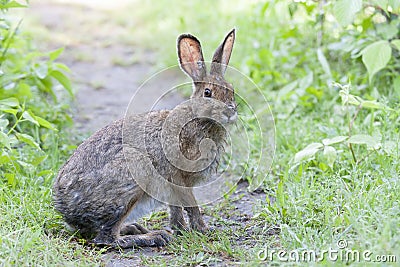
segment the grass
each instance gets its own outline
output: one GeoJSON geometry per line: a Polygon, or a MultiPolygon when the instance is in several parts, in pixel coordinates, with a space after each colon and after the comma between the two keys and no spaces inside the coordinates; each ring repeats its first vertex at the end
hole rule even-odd
{"type": "MultiPolygon", "coordinates": [[[[282,192],[277,189],[277,201],[274,206],[265,203],[259,214],[267,221],[281,226],[280,247],[289,251],[296,249],[311,249],[319,251],[330,248],[336,249],[338,240],[347,240],[349,249],[363,251],[370,250],[374,255],[381,254],[396,255],[400,244],[398,236],[399,193],[399,183],[398,179],[399,163],[398,149],[396,155],[392,157],[379,153],[371,155],[362,163],[357,166],[351,162],[351,155],[347,147],[343,147],[342,154],[345,158],[336,164],[335,169],[323,171],[318,165],[317,160],[302,164],[298,168],[284,169],[279,173],[271,174],[283,188],[282,192]]],[[[314,119],[321,119],[321,113],[308,113],[308,117],[301,120],[290,119],[284,122],[277,122],[278,137],[285,138],[278,144],[278,151],[293,151],[281,154],[292,154],[304,147],[304,143],[315,140],[315,136],[324,135],[319,129],[329,126],[323,123],[315,123],[314,119]],[[303,125],[316,126],[313,131],[303,125]]],[[[283,166],[279,162],[290,162],[290,156],[283,156],[274,163],[283,166]]],[[[368,154],[362,148],[359,153],[368,154]]],[[[388,131],[398,132],[395,127],[388,131]]],[[[335,126],[332,130],[339,130],[335,126]]],[[[365,263],[359,263],[360,267],[365,263]]]]}
{"type": "Polygon", "coordinates": [[[68,235],[58,233],[54,234],[47,233],[48,224],[56,220],[54,211],[50,205],[50,191],[48,187],[44,188],[32,185],[28,188],[22,188],[17,191],[14,190],[12,195],[3,188],[2,189],[0,195],[4,207],[1,211],[1,221],[2,249],[0,255],[0,264],[3,266],[47,266],[85,266],[92,265],[96,263],[95,259],[99,257],[99,252],[95,250],[91,250],[70,242],[68,235]]]}
{"type": "MultiPolygon", "coordinates": [[[[0,243],[2,248],[0,251],[0,266],[86,266],[99,264],[100,251],[81,246],[75,242],[71,242],[71,236],[64,231],[60,231],[63,227],[60,216],[55,211],[51,203],[51,187],[52,179],[56,173],[58,167],[65,158],[65,149],[70,152],[72,148],[57,148],[57,146],[52,146],[47,152],[47,160],[36,169],[26,170],[26,175],[17,175],[15,183],[9,184],[3,178],[0,184],[0,202],[2,203],[0,209],[0,243]]],[[[32,149],[31,152],[20,151],[27,155],[35,153],[32,149]]],[[[54,140],[59,140],[58,136],[53,136],[54,140]]],[[[65,142],[67,139],[61,138],[60,142],[65,142]]]]}
{"type": "MultiPolygon", "coordinates": [[[[283,264],[276,254],[271,260],[271,250],[298,253],[315,251],[320,258],[324,250],[371,252],[370,258],[374,261],[377,255],[395,255],[396,262],[386,262],[381,265],[396,265],[400,260],[400,201],[399,98],[393,93],[390,75],[399,60],[394,57],[392,66],[376,78],[376,84],[370,85],[360,61],[336,52],[325,51],[333,76],[327,78],[316,56],[314,44],[315,38],[309,27],[307,13],[295,23],[287,16],[278,16],[284,6],[284,1],[265,7],[263,3],[252,6],[243,1],[235,7],[227,1],[196,1],[179,4],[170,9],[165,7],[166,1],[153,2],[143,1],[134,3],[127,9],[104,11],[96,20],[84,25],[84,32],[89,30],[100,21],[104,21],[104,14],[115,16],[116,20],[108,21],[107,33],[117,25],[121,26],[112,39],[123,45],[130,45],[157,51],[157,62],[165,66],[176,63],[175,38],[180,32],[193,32],[203,41],[206,58],[210,58],[212,50],[220,41],[223,35],[235,25],[238,29],[238,37],[232,61],[233,65],[240,68],[255,80],[268,100],[274,115],[276,130],[275,137],[276,149],[274,162],[260,189],[267,194],[253,207],[254,216],[245,220],[235,207],[243,195],[235,195],[203,208],[210,220],[209,224],[218,230],[206,235],[190,232],[176,238],[165,248],[148,256],[144,251],[140,257],[143,265],[150,266],[244,265],[255,266],[262,264],[283,264]],[[338,88],[330,85],[332,80],[353,83],[352,93],[371,100],[376,99],[395,110],[362,109],[354,121],[352,133],[368,134],[379,139],[383,147],[375,150],[368,149],[366,145],[353,145],[354,153],[359,162],[355,163],[347,142],[333,145],[337,153],[336,162],[330,167],[322,151],[304,161],[294,162],[294,156],[309,144],[340,135],[348,135],[349,122],[356,111],[356,107],[341,105],[338,88]],[[264,10],[271,20],[266,22],[259,10],[264,10]],[[211,8],[224,12],[199,12],[211,8]],[[311,82],[307,82],[308,73],[312,73],[311,82]],[[345,249],[338,249],[338,245],[345,244],[345,249]],[[288,87],[293,81],[297,84],[288,87]]],[[[104,250],[82,245],[78,239],[66,232],[61,219],[51,205],[51,183],[59,167],[73,150],[74,144],[80,143],[80,138],[70,140],[71,133],[63,128],[60,133],[48,136],[47,158],[37,169],[26,166],[26,171],[12,181],[3,176],[0,185],[0,266],[98,266],[104,264],[104,250]]],[[[250,160],[245,164],[234,158],[235,171],[245,170],[245,178],[251,182],[261,173],[255,167],[254,157],[259,151],[256,145],[251,151],[250,160]]],[[[163,211],[152,214],[142,222],[148,227],[158,229],[168,225],[167,213],[163,211]]],[[[259,103],[258,97],[247,86],[237,83],[238,91],[250,104],[259,103]]],[[[299,265],[347,265],[346,259],[330,260],[326,254],[322,262],[300,262],[299,265]]],[[[119,66],[134,64],[137,60],[114,58],[113,63],[119,66]]],[[[116,253],[119,258],[129,259],[138,255],[130,252],[116,253]]],[[[95,40],[83,38],[74,39],[72,43],[86,42],[90,44],[95,40]]],[[[33,31],[50,39],[51,33],[39,29],[33,31]]],[[[366,260],[361,258],[360,262],[349,262],[354,266],[365,266],[366,260]]],[[[254,122],[244,118],[250,134],[254,122]]],[[[89,55],[76,55],[76,59],[90,61],[89,55]]],[[[66,41],[65,36],[56,34],[56,42],[66,41]]],[[[36,153],[34,149],[26,152],[27,159],[36,153]]],[[[327,44],[332,41],[328,36],[327,44]]]]}
{"type": "MultiPolygon", "coordinates": [[[[272,172],[262,187],[274,201],[263,201],[255,209],[255,216],[248,221],[244,227],[229,223],[229,216],[225,214],[233,214],[232,204],[233,198],[218,204],[214,207],[206,209],[206,213],[214,218],[211,224],[223,223],[223,230],[214,235],[205,236],[191,233],[179,238],[165,249],[170,257],[161,256],[143,259],[146,265],[152,266],[209,264],[216,265],[224,263],[230,265],[241,263],[247,266],[254,266],[267,262],[282,263],[275,254],[271,260],[271,253],[265,260],[260,256],[262,251],[283,250],[289,253],[314,251],[319,259],[323,250],[336,250],[343,254],[339,260],[329,259],[327,254],[319,264],[326,265],[338,264],[344,266],[347,262],[346,254],[360,253],[360,261],[354,260],[349,256],[348,262],[356,266],[364,266],[367,259],[363,259],[362,253],[366,252],[369,258],[374,262],[381,255],[396,258],[398,263],[400,239],[398,234],[400,209],[399,210],[399,148],[391,157],[381,151],[372,154],[363,147],[359,147],[355,150],[358,157],[368,156],[359,164],[353,163],[351,153],[347,146],[343,145],[339,148],[340,160],[336,162],[333,169],[327,168],[317,156],[314,160],[303,163],[296,167],[292,164],[294,154],[310,142],[346,131],[348,126],[343,117],[344,113],[334,117],[328,108],[323,112],[318,108],[314,112],[307,111],[307,117],[293,116],[285,120],[277,120],[277,155],[272,172]],[[240,238],[251,240],[248,244],[240,242],[240,238]],[[346,248],[338,249],[338,244],[346,244],[346,248]]],[[[379,121],[388,138],[398,142],[398,125],[388,123],[390,114],[386,114],[379,121]]],[[[368,131],[369,125],[358,125],[357,129],[368,131]]],[[[331,108],[346,109],[338,104],[334,104],[331,108]]],[[[363,115],[356,122],[363,121],[363,115]]],[[[303,262],[304,266],[310,263],[303,262]]],[[[304,112],[300,107],[299,112],[304,112]]]]}

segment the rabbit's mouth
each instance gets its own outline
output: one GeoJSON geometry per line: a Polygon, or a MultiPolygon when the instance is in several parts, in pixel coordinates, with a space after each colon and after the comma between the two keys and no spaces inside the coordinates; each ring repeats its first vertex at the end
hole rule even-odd
{"type": "Polygon", "coordinates": [[[222,116],[222,123],[225,124],[232,124],[236,122],[238,118],[238,114],[235,110],[235,112],[229,112],[229,114],[224,113],[222,116]]]}
{"type": "Polygon", "coordinates": [[[236,122],[238,118],[238,113],[236,108],[236,104],[234,103],[230,103],[226,106],[228,107],[222,112],[222,117],[223,123],[227,124],[231,124],[236,122]]]}

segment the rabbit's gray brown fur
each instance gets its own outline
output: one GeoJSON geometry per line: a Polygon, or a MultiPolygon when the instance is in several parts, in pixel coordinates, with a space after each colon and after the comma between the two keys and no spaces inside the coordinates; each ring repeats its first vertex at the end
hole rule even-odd
{"type": "MultiPolygon", "coordinates": [[[[207,178],[215,171],[224,148],[226,131],[223,126],[207,118],[196,118],[184,126],[179,136],[179,144],[181,152],[187,159],[195,160],[200,156],[199,143],[206,138],[211,138],[216,145],[216,156],[208,167],[198,172],[183,171],[171,164],[165,156],[160,138],[163,124],[172,111],[160,110],[126,117],[102,128],[81,144],[59,172],[53,186],[53,195],[55,207],[63,216],[68,225],[79,231],[86,238],[93,238],[95,244],[126,248],[136,246],[161,246],[167,243],[171,235],[164,231],[149,231],[137,224],[136,220],[153,209],[161,203],[142,190],[129,171],[127,161],[136,158],[125,155],[122,136],[125,123],[133,129],[133,134],[128,134],[126,142],[133,144],[143,137],[145,146],[140,148],[151,162],[157,172],[173,184],[190,187],[207,178]]],[[[178,55],[181,69],[192,78],[194,90],[191,99],[197,101],[205,101],[210,97],[224,103],[226,108],[220,115],[222,123],[235,122],[237,115],[233,87],[223,78],[232,50],[236,32],[232,30],[217,49],[212,60],[210,74],[207,73],[199,41],[193,35],[185,34],[178,37],[178,55]]],[[[170,205],[170,222],[173,229],[188,229],[183,214],[183,209],[188,213],[191,229],[205,232],[207,229],[191,190],[186,189],[175,192],[182,201],[182,205],[170,205]]],[[[183,106],[179,105],[173,111],[178,110],[183,106]]],[[[137,166],[139,174],[142,166],[137,166]]],[[[161,195],[164,188],[159,188],[161,195]]]]}

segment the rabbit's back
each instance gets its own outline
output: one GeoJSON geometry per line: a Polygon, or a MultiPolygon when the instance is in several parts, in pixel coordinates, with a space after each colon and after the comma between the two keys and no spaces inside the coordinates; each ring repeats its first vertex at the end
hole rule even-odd
{"type": "Polygon", "coordinates": [[[140,194],[141,191],[133,179],[130,178],[129,171],[126,166],[122,148],[122,130],[123,120],[119,120],[98,131],[88,139],[80,145],[71,157],[61,169],[53,187],[53,193],[55,208],[62,213],[67,223],[74,228],[79,229],[84,234],[94,234],[99,229],[115,221],[111,218],[117,218],[126,212],[129,202],[134,195],[140,194]]]}

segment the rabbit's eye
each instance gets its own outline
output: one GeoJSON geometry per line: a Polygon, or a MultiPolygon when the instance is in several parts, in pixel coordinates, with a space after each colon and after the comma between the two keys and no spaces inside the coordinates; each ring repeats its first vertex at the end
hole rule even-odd
{"type": "Polygon", "coordinates": [[[210,89],[209,88],[205,88],[204,95],[204,97],[211,97],[212,93],[210,89]]]}

